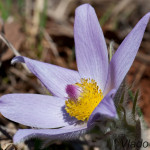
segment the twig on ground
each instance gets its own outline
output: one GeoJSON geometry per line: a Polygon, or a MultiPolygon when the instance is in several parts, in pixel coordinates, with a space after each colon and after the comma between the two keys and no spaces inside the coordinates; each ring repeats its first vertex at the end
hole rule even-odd
{"type": "Polygon", "coordinates": [[[30,83],[29,80],[29,78],[21,72],[18,70],[14,68],[11,68],[10,71],[18,77],[22,79],[24,81],[34,89],[39,93],[44,93],[41,91],[43,91],[41,87],[40,89],[40,85],[38,88],[37,84],[36,84],[32,81],[30,79],[30,83]]]}
{"type": "Polygon", "coordinates": [[[12,138],[6,130],[4,130],[0,125],[0,132],[4,134],[8,139],[12,139],[12,138]]]}
{"type": "Polygon", "coordinates": [[[17,148],[13,143],[9,143],[7,144],[1,149],[6,150],[17,150],[17,148]]]}
{"type": "Polygon", "coordinates": [[[56,58],[60,56],[59,55],[56,44],[54,43],[51,37],[46,31],[47,30],[42,30],[43,32],[43,34],[45,38],[49,44],[50,48],[51,49],[53,53],[56,58]]]}
{"type": "MultiPolygon", "coordinates": [[[[9,48],[11,49],[15,56],[22,56],[20,54],[14,47],[5,37],[1,32],[0,37],[0,38],[8,47],[9,48]]],[[[26,65],[22,63],[22,65],[27,72],[30,73],[30,72],[26,65]]]]}
{"type": "MultiPolygon", "coordinates": [[[[56,7],[55,8],[55,9],[48,8],[47,11],[47,15],[52,18],[59,21],[65,21],[67,17],[67,16],[69,13],[68,14],[69,8],[70,6],[71,8],[71,4],[73,4],[77,1],[73,0],[60,0],[56,7]]],[[[50,0],[49,3],[51,2],[50,0]]]]}

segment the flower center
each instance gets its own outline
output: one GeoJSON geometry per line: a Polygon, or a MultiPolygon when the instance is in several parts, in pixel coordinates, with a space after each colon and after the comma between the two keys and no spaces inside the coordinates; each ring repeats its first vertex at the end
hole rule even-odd
{"type": "Polygon", "coordinates": [[[69,97],[67,101],[66,99],[66,103],[65,101],[66,106],[65,108],[67,112],[72,117],[74,117],[79,120],[83,121],[87,121],[92,113],[93,111],[97,106],[103,98],[103,95],[101,89],[99,89],[99,88],[96,81],[92,79],[81,79],[81,82],[73,85],[68,85],[67,89],[66,87],[66,92],[67,92],[69,97]]]}

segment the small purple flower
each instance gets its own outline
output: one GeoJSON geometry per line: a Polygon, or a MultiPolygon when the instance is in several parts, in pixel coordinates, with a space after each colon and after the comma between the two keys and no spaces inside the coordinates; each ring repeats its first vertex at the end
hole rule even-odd
{"type": "Polygon", "coordinates": [[[113,100],[113,97],[131,66],[138,50],[146,27],[150,17],[150,13],[146,14],[138,23],[130,33],[124,40],[114,55],[109,64],[107,49],[102,30],[101,29],[97,17],[93,8],[88,4],[84,4],[76,9],[74,33],[78,71],[75,71],[67,69],[50,64],[44,63],[21,56],[13,58],[12,63],[21,62],[26,64],[29,69],[43,84],[53,95],[53,96],[34,94],[10,94],[0,97],[0,111],[6,118],[25,125],[39,129],[22,129],[17,132],[14,137],[14,142],[16,143],[31,138],[36,137],[44,139],[48,142],[55,139],[66,139],[72,137],[78,136],[83,133],[85,133],[95,120],[103,115],[113,118],[116,118],[117,115],[113,100]]]}

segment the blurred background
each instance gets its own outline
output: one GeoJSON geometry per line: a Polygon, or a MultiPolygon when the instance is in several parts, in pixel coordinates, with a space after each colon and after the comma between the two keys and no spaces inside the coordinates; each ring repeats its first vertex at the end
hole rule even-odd
{"type": "MultiPolygon", "coordinates": [[[[13,46],[18,51],[13,51],[7,47],[5,43],[0,39],[0,96],[10,93],[47,93],[46,89],[43,88],[40,83],[25,67],[20,64],[13,66],[10,63],[12,58],[18,54],[45,62],[55,64],[66,68],[77,69],[76,65],[73,33],[74,15],[76,7],[84,3],[90,3],[95,9],[105,36],[107,45],[109,47],[110,42],[114,41],[114,50],[116,50],[118,46],[139,20],[143,16],[150,11],[150,0],[0,0],[0,31],[13,46]]],[[[143,112],[145,121],[150,125],[150,23],[146,30],[140,49],[132,66],[127,76],[127,81],[129,85],[133,85],[133,90],[140,88],[141,92],[140,102],[139,104],[143,112]]],[[[8,120],[0,114],[0,146],[4,149],[15,149],[12,143],[12,136],[14,135],[18,128],[29,128],[8,120]]],[[[94,147],[87,147],[81,146],[76,143],[72,142],[72,144],[57,142],[48,149],[82,149],[94,149],[94,147]]],[[[32,140],[32,141],[19,145],[19,149],[27,150],[30,149],[40,149],[40,141],[36,140],[32,140]]]]}

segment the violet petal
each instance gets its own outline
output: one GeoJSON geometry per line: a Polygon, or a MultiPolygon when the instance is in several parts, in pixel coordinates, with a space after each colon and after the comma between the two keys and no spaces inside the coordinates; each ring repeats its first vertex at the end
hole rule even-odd
{"type": "Polygon", "coordinates": [[[77,120],[74,118],[69,117],[64,108],[65,103],[64,99],[52,96],[49,96],[37,94],[7,94],[9,95],[2,96],[0,99],[0,112],[7,118],[11,120],[28,126],[42,128],[55,128],[64,126],[75,123],[77,120]]]}
{"type": "Polygon", "coordinates": [[[106,82],[108,70],[108,57],[106,44],[101,27],[100,26],[99,22],[94,9],[88,4],[86,4],[79,6],[76,10],[75,16],[74,35],[75,40],[76,56],[78,69],[80,74],[81,78],[88,78],[93,79],[98,83],[99,87],[103,90],[106,82]]]}
{"type": "Polygon", "coordinates": [[[114,106],[113,96],[114,96],[116,92],[117,91],[113,89],[113,90],[110,91],[103,99],[95,109],[92,113],[88,121],[87,126],[90,127],[94,122],[95,121],[99,119],[101,118],[99,117],[105,116],[111,118],[117,118],[117,114],[115,104],[114,106]]]}
{"type": "Polygon", "coordinates": [[[147,13],[137,24],[124,40],[121,44],[116,52],[113,56],[109,66],[109,69],[108,78],[105,90],[105,94],[111,89],[118,89],[118,88],[125,77],[125,76],[130,68],[134,60],[141,43],[145,30],[150,18],[150,13],[147,13]]]}
{"type": "Polygon", "coordinates": [[[72,84],[77,82],[80,81],[80,77],[78,72],[76,71],[64,68],[54,65],[46,63],[45,63],[38,61],[27,58],[26,57],[18,56],[19,57],[15,57],[12,61],[12,63],[21,62],[25,63],[29,69],[34,75],[38,77],[38,78],[52,94],[59,97],[66,97],[67,95],[65,89],[68,84],[72,84]]]}
{"type": "Polygon", "coordinates": [[[14,143],[20,143],[18,142],[23,141],[33,138],[38,138],[46,140],[47,139],[48,139],[50,143],[51,140],[59,140],[72,139],[78,137],[84,133],[86,132],[87,128],[86,124],[82,124],[84,125],[70,126],[68,126],[63,128],[57,129],[24,129],[18,130],[13,139],[14,143]]]}

